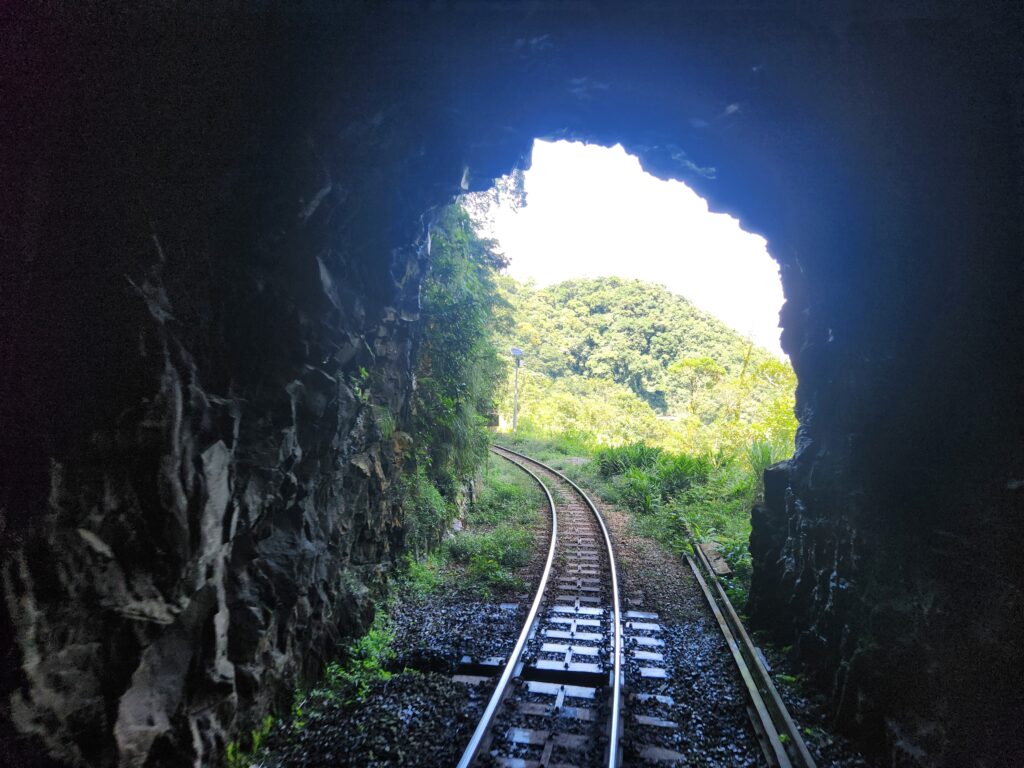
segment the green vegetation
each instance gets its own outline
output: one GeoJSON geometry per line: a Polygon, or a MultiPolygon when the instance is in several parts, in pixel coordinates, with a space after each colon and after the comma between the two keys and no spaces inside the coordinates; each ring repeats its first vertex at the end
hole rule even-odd
{"type": "Polygon", "coordinates": [[[384,610],[378,610],[373,624],[367,634],[349,644],[343,651],[341,660],[328,664],[320,681],[314,688],[295,691],[289,717],[279,720],[269,715],[263,720],[261,726],[250,733],[247,747],[242,746],[241,741],[227,744],[225,755],[226,768],[247,768],[255,764],[262,764],[260,757],[270,735],[286,740],[305,728],[309,722],[331,717],[331,712],[342,706],[358,705],[366,699],[375,683],[391,679],[395,675],[415,675],[420,673],[412,670],[391,671],[389,667],[395,656],[392,646],[394,635],[384,610]]]}
{"type": "MultiPolygon", "coordinates": [[[[753,441],[768,442],[778,454],[791,450],[795,427],[793,408],[795,377],[790,366],[757,347],[685,299],[651,283],[613,278],[571,280],[542,289],[501,277],[500,288],[510,307],[499,310],[509,316],[497,333],[499,348],[522,347],[526,361],[520,372],[520,427],[523,434],[552,437],[571,431],[584,441],[613,446],[640,441],[686,455],[745,451],[753,441]]],[[[500,412],[504,424],[511,422],[512,388],[509,379],[501,391],[500,412]]]]}
{"type": "Polygon", "coordinates": [[[459,206],[450,206],[442,212],[432,230],[430,268],[421,291],[422,334],[416,376],[417,385],[412,404],[413,471],[408,472],[397,490],[406,514],[406,539],[415,556],[421,557],[438,546],[455,519],[462,490],[471,481],[486,454],[490,440],[486,427],[494,408],[495,383],[504,377],[504,364],[494,346],[493,329],[501,322],[495,313],[500,301],[495,276],[504,263],[495,253],[490,242],[478,238],[468,217],[459,206]]]}
{"type": "Polygon", "coordinates": [[[421,596],[442,588],[447,591],[464,589],[489,598],[494,591],[522,590],[525,584],[516,571],[527,565],[534,550],[534,538],[531,528],[539,522],[538,511],[543,497],[530,478],[503,460],[492,458],[487,467],[480,496],[469,505],[465,518],[466,527],[447,538],[441,547],[421,559],[409,558],[402,579],[403,588],[421,596]]]}
{"type": "MultiPolygon", "coordinates": [[[[676,548],[685,548],[685,536],[680,535],[684,529],[689,530],[698,541],[716,540],[723,547],[723,553],[734,569],[742,576],[749,572],[749,554],[745,551],[749,533],[749,510],[752,503],[755,481],[752,469],[736,458],[726,455],[710,455],[688,456],[661,452],[653,464],[646,467],[630,466],[625,474],[614,477],[614,488],[622,488],[623,479],[640,475],[658,494],[657,508],[650,510],[656,519],[641,521],[641,527],[676,548]]],[[[628,506],[631,499],[620,492],[613,497],[628,506]]]]}
{"type": "Polygon", "coordinates": [[[572,443],[574,450],[566,453],[564,443],[534,436],[504,436],[503,441],[559,469],[585,486],[593,489],[604,499],[632,512],[632,526],[637,533],[658,540],[671,551],[682,553],[690,551],[689,531],[698,542],[715,541],[735,573],[722,581],[738,608],[745,602],[751,568],[748,544],[750,529],[749,511],[754,501],[761,467],[754,467],[745,456],[727,453],[689,455],[675,453],[641,443],[603,447],[577,440],[572,443]]]}
{"type": "Polygon", "coordinates": [[[244,750],[239,741],[228,742],[225,751],[225,768],[248,768],[255,762],[255,758],[260,751],[266,738],[275,724],[275,719],[271,716],[266,716],[262,722],[259,728],[252,730],[249,735],[249,748],[244,750]]]}
{"type": "Polygon", "coordinates": [[[481,532],[467,531],[453,537],[448,543],[448,551],[453,561],[467,566],[467,573],[470,579],[483,587],[514,588],[522,586],[523,582],[511,574],[511,569],[520,568],[526,565],[530,557],[533,539],[529,531],[516,525],[502,524],[492,530],[481,532]]]}
{"type": "MultiPolygon", "coordinates": [[[[716,541],[735,574],[727,586],[738,605],[743,603],[750,572],[749,541],[751,504],[763,493],[763,469],[792,453],[796,423],[793,411],[796,380],[792,368],[661,286],[616,278],[570,280],[544,289],[502,278],[499,287],[508,304],[508,320],[497,332],[499,348],[518,346],[524,350],[525,365],[520,371],[520,415],[518,435],[502,438],[596,489],[604,497],[632,511],[634,528],[678,552],[689,550],[688,531],[699,541],[716,541]]],[[[505,428],[511,421],[512,385],[509,379],[500,393],[499,410],[505,428]]]]}
{"type": "Polygon", "coordinates": [[[392,650],[393,632],[387,623],[386,612],[377,610],[374,622],[369,632],[349,645],[342,663],[334,662],[327,665],[323,681],[323,688],[318,689],[328,696],[337,696],[344,692],[357,702],[364,699],[373,681],[390,679],[392,673],[387,668],[387,664],[395,658],[392,650]]]}
{"type": "Polygon", "coordinates": [[[340,661],[328,662],[320,683],[310,690],[297,692],[292,706],[291,728],[301,729],[310,715],[333,703],[352,703],[364,700],[372,684],[377,681],[390,679],[393,673],[388,667],[395,657],[392,648],[394,634],[388,623],[386,611],[378,610],[370,630],[363,636],[355,640],[346,647],[340,661]]]}

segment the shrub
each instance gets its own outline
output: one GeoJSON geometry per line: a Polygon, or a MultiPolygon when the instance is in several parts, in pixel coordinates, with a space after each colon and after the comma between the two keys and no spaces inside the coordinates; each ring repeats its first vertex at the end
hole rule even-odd
{"type": "Polygon", "coordinates": [[[789,444],[777,444],[765,439],[758,439],[751,442],[747,447],[746,458],[754,478],[755,495],[759,497],[763,495],[763,472],[770,466],[787,458],[791,450],[789,444]]]}
{"type": "Polygon", "coordinates": [[[454,561],[465,564],[470,564],[474,557],[493,560],[502,568],[516,568],[524,566],[529,560],[532,541],[532,536],[529,531],[522,528],[502,525],[492,531],[484,533],[465,532],[451,539],[448,543],[448,551],[454,561]]]}
{"type": "Polygon", "coordinates": [[[654,513],[661,503],[661,487],[657,477],[642,469],[633,466],[625,471],[618,482],[618,491],[620,501],[636,511],[646,514],[654,513]]]}
{"type": "Polygon", "coordinates": [[[253,764],[263,745],[264,741],[269,734],[275,723],[275,719],[268,715],[262,722],[259,728],[250,731],[250,749],[243,749],[239,741],[234,741],[227,744],[225,750],[225,768],[248,768],[253,764]]]}
{"type": "Polygon", "coordinates": [[[418,556],[429,551],[438,545],[451,526],[456,514],[455,505],[447,501],[421,468],[416,473],[403,479],[400,491],[406,515],[406,545],[418,556]]]}
{"type": "Polygon", "coordinates": [[[662,499],[667,501],[695,485],[700,485],[707,481],[714,468],[714,462],[712,458],[705,454],[694,456],[683,454],[674,454],[664,453],[658,457],[656,468],[662,499]]]}
{"type": "Polygon", "coordinates": [[[641,443],[634,443],[628,445],[605,448],[598,451],[596,458],[600,473],[606,478],[625,473],[632,468],[647,470],[654,467],[662,453],[662,449],[641,443]]]}
{"type": "Polygon", "coordinates": [[[348,647],[344,664],[333,662],[327,665],[322,688],[315,692],[330,699],[333,695],[352,696],[358,701],[366,697],[371,683],[377,680],[388,680],[391,674],[386,665],[396,656],[392,646],[394,631],[386,622],[385,615],[382,611],[377,614],[369,632],[355,641],[348,647]]]}
{"type": "Polygon", "coordinates": [[[503,522],[525,523],[530,519],[532,512],[530,497],[522,486],[492,477],[488,482],[480,498],[470,509],[467,517],[470,524],[496,524],[503,522]]]}
{"type": "Polygon", "coordinates": [[[489,594],[489,587],[505,589],[523,588],[523,581],[512,574],[491,557],[484,555],[474,555],[471,559],[467,571],[468,575],[473,582],[484,590],[485,594],[489,594]]]}
{"type": "Polygon", "coordinates": [[[554,438],[552,446],[556,451],[568,456],[587,456],[592,453],[596,445],[595,437],[586,431],[571,429],[561,433],[554,438]]]}
{"type": "Polygon", "coordinates": [[[443,578],[440,572],[441,564],[436,552],[421,560],[407,554],[405,561],[405,568],[401,575],[401,584],[412,593],[422,596],[429,594],[439,587],[443,582],[443,578]]]}

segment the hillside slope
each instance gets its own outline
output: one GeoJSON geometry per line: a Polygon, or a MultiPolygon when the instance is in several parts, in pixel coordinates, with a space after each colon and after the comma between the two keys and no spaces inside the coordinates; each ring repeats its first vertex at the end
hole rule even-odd
{"type": "MultiPolygon", "coordinates": [[[[789,364],[778,360],[684,298],[654,284],[614,277],[570,280],[541,289],[506,278],[500,282],[511,318],[497,340],[499,348],[520,347],[525,355],[520,377],[520,414],[524,427],[547,432],[579,429],[609,443],[640,439],[688,448],[713,448],[745,442],[750,438],[791,439],[793,427],[792,398],[795,381],[789,364]]],[[[511,418],[511,392],[501,401],[504,420],[511,418]]]]}

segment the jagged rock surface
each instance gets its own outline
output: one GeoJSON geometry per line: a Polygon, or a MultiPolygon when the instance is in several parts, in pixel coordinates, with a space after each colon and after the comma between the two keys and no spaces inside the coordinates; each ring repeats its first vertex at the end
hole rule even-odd
{"type": "Polygon", "coordinates": [[[783,343],[798,373],[800,433],[795,457],[771,479],[767,505],[755,514],[753,619],[788,640],[833,701],[837,723],[898,764],[993,765],[1017,757],[1021,652],[1022,405],[1021,142],[1021,21],[1007,4],[871,3],[851,12],[712,4],[388,6],[371,13],[364,4],[310,3],[294,8],[151,3],[106,14],[75,7],[4,16],[5,142],[16,160],[5,164],[1,231],[14,234],[0,266],[0,450],[4,589],[3,740],[14,764],[27,764],[46,750],[61,760],[93,765],[176,765],[217,760],[219,746],[261,718],[368,618],[367,591],[400,545],[400,520],[389,493],[408,441],[374,426],[384,407],[402,428],[412,380],[418,282],[426,264],[425,217],[463,187],[478,188],[523,161],[534,136],[623,143],[655,175],[681,179],[766,238],[781,266],[786,297],[783,343]]]}

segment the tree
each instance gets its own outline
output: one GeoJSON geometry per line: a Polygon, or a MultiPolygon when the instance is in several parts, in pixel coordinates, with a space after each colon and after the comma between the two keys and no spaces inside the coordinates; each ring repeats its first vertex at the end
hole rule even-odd
{"type": "MultiPolygon", "coordinates": [[[[518,345],[525,351],[521,427],[550,433],[566,429],[587,432],[606,443],[643,438],[679,450],[712,450],[741,448],[753,438],[791,445],[796,423],[792,413],[795,377],[789,364],[773,357],[686,300],[657,285],[619,278],[577,279],[540,289],[502,276],[497,284],[510,309],[510,324],[495,333],[499,350],[518,345]]],[[[511,414],[510,386],[499,407],[504,416],[511,414]]]]}
{"type": "Polygon", "coordinates": [[[712,389],[727,374],[724,367],[711,358],[704,356],[693,358],[686,358],[676,362],[668,367],[669,373],[678,377],[689,396],[688,401],[688,408],[692,414],[696,415],[700,404],[699,397],[708,390],[712,389]]]}

